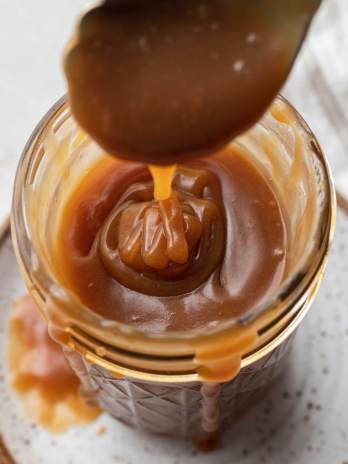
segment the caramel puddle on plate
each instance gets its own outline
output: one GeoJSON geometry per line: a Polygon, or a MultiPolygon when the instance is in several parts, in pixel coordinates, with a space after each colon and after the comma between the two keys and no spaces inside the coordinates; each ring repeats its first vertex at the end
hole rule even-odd
{"type": "Polygon", "coordinates": [[[35,304],[30,296],[25,296],[15,301],[14,310],[9,321],[7,347],[7,351],[12,380],[12,386],[23,402],[28,415],[37,423],[53,434],[59,434],[71,428],[92,422],[99,416],[100,410],[93,406],[87,405],[84,399],[79,394],[80,382],[69,366],[65,358],[61,347],[49,337],[46,322],[39,312],[35,304]]]}

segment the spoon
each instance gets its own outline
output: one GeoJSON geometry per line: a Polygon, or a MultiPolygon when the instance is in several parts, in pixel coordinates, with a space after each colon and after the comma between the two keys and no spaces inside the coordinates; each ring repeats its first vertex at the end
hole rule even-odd
{"type": "Polygon", "coordinates": [[[160,165],[165,165],[211,154],[254,125],[264,113],[286,80],[314,15],[321,0],[107,0],[101,5],[87,12],[80,21],[74,37],[67,48],[64,61],[72,113],[78,122],[95,141],[109,153],[122,158],[160,165]]]}

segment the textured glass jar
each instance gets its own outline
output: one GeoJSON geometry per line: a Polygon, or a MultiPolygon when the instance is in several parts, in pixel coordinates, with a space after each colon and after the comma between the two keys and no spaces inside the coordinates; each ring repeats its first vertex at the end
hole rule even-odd
{"type": "Polygon", "coordinates": [[[75,296],[63,286],[55,251],[56,232],[64,205],[79,180],[105,155],[76,124],[71,115],[65,98],[61,99],[45,116],[34,131],[26,146],[17,170],[12,211],[12,233],[17,258],[28,289],[48,321],[51,333],[63,346],[70,363],[81,379],[85,394],[96,399],[103,409],[127,424],[158,433],[187,436],[215,433],[235,419],[252,400],[257,400],[281,370],[292,343],[294,332],[306,313],[319,287],[326,264],[335,222],[335,195],[328,166],[315,138],[303,120],[282,97],[278,97],[262,120],[251,130],[233,142],[234,149],[248,156],[264,175],[276,193],[286,223],[288,242],[286,275],[280,289],[266,302],[250,311],[238,320],[229,320],[209,329],[155,334],[137,332],[134,328],[102,318],[82,305],[75,296]],[[230,377],[222,382],[213,373],[221,363],[230,368],[230,377]]]}

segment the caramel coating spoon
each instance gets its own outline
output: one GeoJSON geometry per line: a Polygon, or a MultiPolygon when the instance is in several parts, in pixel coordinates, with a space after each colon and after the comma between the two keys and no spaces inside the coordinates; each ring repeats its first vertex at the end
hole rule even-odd
{"type": "Polygon", "coordinates": [[[72,112],[81,126],[108,152],[122,158],[163,165],[175,163],[191,158],[209,155],[252,126],[264,113],[284,83],[305,37],[309,24],[319,5],[319,0],[108,0],[101,5],[87,12],[80,21],[74,38],[67,48],[64,64],[72,112]]]}

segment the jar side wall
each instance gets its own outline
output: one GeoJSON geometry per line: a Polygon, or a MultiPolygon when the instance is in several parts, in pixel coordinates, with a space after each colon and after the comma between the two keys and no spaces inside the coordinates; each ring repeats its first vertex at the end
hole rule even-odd
{"type": "MultiPolygon", "coordinates": [[[[144,379],[140,380],[129,377],[117,378],[110,371],[99,365],[88,363],[79,355],[74,352],[66,352],[67,358],[75,372],[80,376],[84,386],[84,394],[89,398],[97,401],[101,408],[112,416],[132,427],[153,433],[193,438],[202,434],[202,401],[201,382],[195,381],[171,383],[161,382],[154,382],[144,379]]],[[[292,334],[286,341],[251,365],[242,369],[238,376],[230,382],[222,384],[219,390],[218,400],[213,411],[209,411],[209,422],[215,423],[215,429],[225,430],[263,396],[282,372],[285,367],[296,334],[292,334]]]]}
{"type": "Polygon", "coordinates": [[[65,202],[73,192],[77,182],[104,154],[102,150],[88,138],[86,134],[80,129],[72,118],[65,98],[62,98],[47,114],[39,124],[33,133],[25,148],[17,170],[13,197],[12,212],[12,233],[16,246],[18,258],[29,277],[44,297],[58,281],[58,267],[55,258],[55,239],[60,223],[61,215],[65,202]]]}
{"type": "Polygon", "coordinates": [[[305,273],[312,263],[313,253],[320,251],[320,238],[323,234],[323,226],[326,227],[329,221],[330,197],[329,184],[330,180],[326,175],[326,168],[322,154],[318,151],[316,139],[294,110],[284,101],[280,99],[273,104],[271,109],[258,124],[245,135],[238,139],[236,143],[255,163],[273,189],[280,204],[286,225],[288,245],[287,250],[287,262],[285,278],[292,278],[299,273],[305,273]]]}

